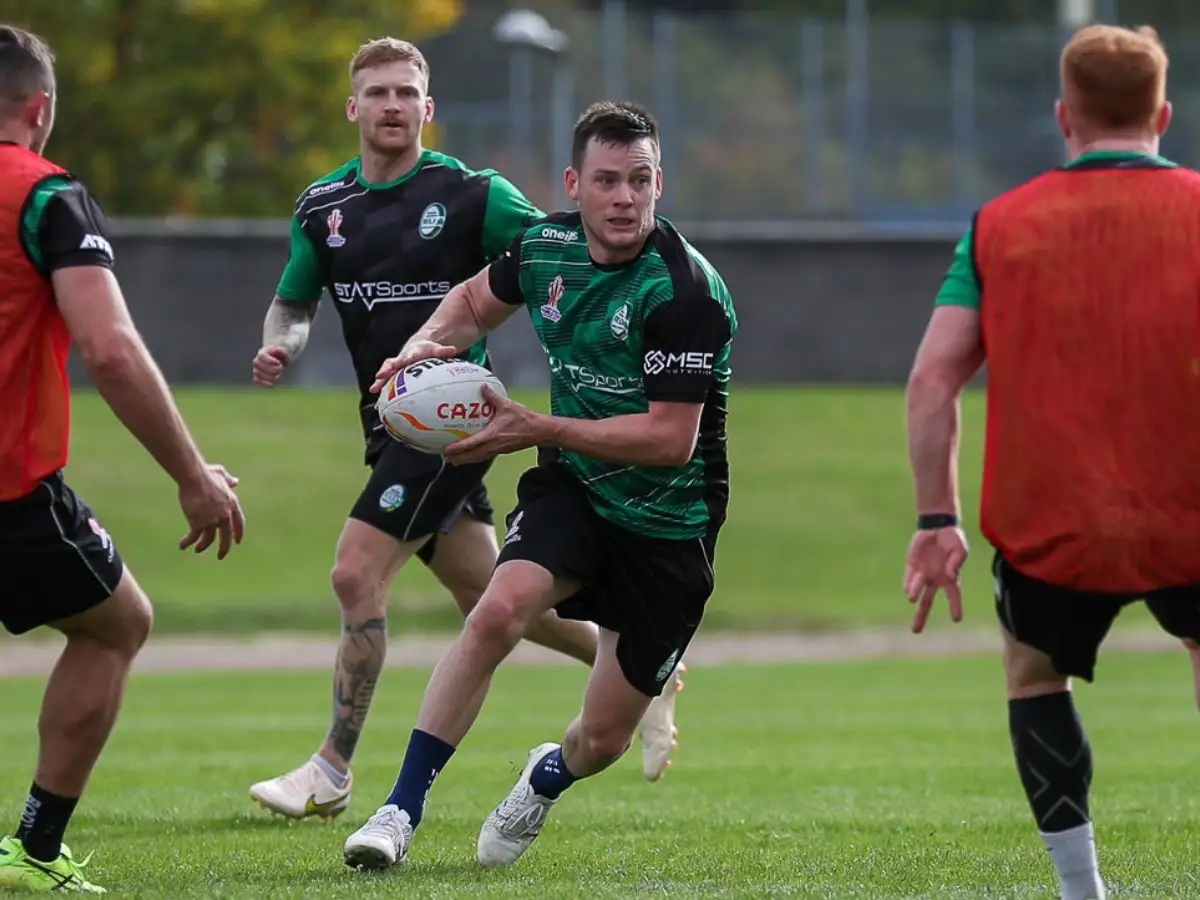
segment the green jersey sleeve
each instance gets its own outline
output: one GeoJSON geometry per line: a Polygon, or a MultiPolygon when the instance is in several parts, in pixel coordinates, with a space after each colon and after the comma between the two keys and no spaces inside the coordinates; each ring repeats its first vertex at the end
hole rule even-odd
{"type": "Polygon", "coordinates": [[[526,227],[545,215],[529,201],[518,188],[507,179],[497,174],[490,176],[482,239],[482,249],[485,259],[492,260],[500,256],[512,243],[526,227]]]}
{"type": "Polygon", "coordinates": [[[319,300],[325,286],[325,277],[315,248],[310,237],[305,231],[298,215],[293,215],[291,224],[289,258],[276,290],[276,294],[283,300],[299,304],[309,304],[319,300]]]}
{"type": "Polygon", "coordinates": [[[975,264],[973,250],[974,234],[972,226],[962,237],[955,248],[953,260],[945,276],[942,286],[935,299],[935,306],[958,306],[978,310],[981,305],[981,284],[975,264]]]}

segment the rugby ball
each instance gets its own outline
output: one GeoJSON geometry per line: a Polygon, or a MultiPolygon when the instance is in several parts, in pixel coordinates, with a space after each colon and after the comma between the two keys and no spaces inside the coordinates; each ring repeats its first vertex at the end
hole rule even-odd
{"type": "Polygon", "coordinates": [[[489,424],[496,410],[481,394],[484,384],[506,398],[507,393],[501,380],[484,367],[458,359],[429,358],[415,363],[396,373],[381,389],[376,409],[384,429],[395,439],[421,452],[439,455],[451,443],[475,434],[489,424]]]}

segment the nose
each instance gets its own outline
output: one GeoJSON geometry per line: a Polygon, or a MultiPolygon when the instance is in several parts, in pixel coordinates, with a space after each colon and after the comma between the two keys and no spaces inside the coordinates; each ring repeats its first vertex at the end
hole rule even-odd
{"type": "Polygon", "coordinates": [[[622,206],[629,206],[633,204],[634,200],[634,193],[632,187],[626,182],[621,184],[615,194],[614,200],[617,205],[622,206]]]}

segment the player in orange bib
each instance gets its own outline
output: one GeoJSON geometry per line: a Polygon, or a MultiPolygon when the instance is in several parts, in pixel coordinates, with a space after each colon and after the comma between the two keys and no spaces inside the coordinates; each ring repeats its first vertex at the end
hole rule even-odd
{"type": "Polygon", "coordinates": [[[114,255],[103,211],[84,186],[41,154],[53,128],[56,93],[52,53],[41,39],[21,29],[0,25],[0,398],[0,625],[15,635],[46,626],[66,636],[65,645],[47,685],[38,723],[39,747],[36,774],[15,834],[0,839],[0,889],[101,893],[62,839],[117,716],[130,668],[151,627],[152,608],[99,519],[63,479],[70,442],[70,396],[66,361],[74,342],[98,390],[120,420],[179,486],[179,500],[190,530],[179,546],[201,551],[216,542],[222,558],[243,535],[243,514],[231,487],[237,483],[223,468],[206,464],[192,440],[161,375],[132,322],[113,271],[114,255]]]}
{"type": "Polygon", "coordinates": [[[1200,175],[1160,157],[1158,144],[1172,117],[1165,93],[1168,59],[1153,30],[1090,26],[1079,31],[1063,50],[1057,120],[1066,141],[1069,162],[985,204],[957,249],[911,373],[908,391],[909,446],[916,487],[918,529],[909,548],[904,590],[918,606],[913,630],[921,632],[937,590],[946,590],[955,622],[962,617],[958,580],[968,549],[959,521],[956,451],[959,397],[966,384],[987,361],[987,413],[981,529],[995,549],[996,608],[1002,624],[1010,726],[1018,770],[1039,829],[1060,877],[1062,900],[1104,900],[1089,807],[1093,755],[1072,700],[1070,678],[1092,681],[1100,644],[1124,606],[1143,599],[1161,626],[1189,646],[1200,679],[1200,322],[1200,175]]]}

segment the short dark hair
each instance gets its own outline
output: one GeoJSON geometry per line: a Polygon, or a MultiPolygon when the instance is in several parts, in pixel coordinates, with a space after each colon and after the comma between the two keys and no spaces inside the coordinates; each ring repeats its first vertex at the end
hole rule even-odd
{"type": "Polygon", "coordinates": [[[584,154],[589,143],[594,139],[598,142],[626,146],[640,139],[647,138],[654,144],[657,156],[659,144],[659,128],[654,116],[645,108],[638,104],[628,101],[615,102],[599,101],[588,107],[579,118],[574,126],[572,155],[572,165],[577,170],[581,167],[584,154]]]}
{"type": "Polygon", "coordinates": [[[53,93],[55,85],[54,72],[54,56],[47,43],[37,35],[15,26],[0,24],[0,102],[19,103],[28,99],[37,91],[41,90],[53,93]]]}

